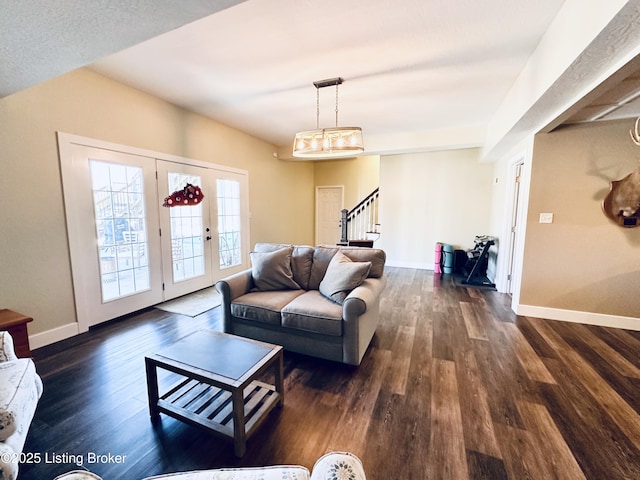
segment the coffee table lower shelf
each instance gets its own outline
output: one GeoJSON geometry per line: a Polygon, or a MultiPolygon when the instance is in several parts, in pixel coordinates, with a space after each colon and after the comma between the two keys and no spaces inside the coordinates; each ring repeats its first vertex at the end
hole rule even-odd
{"type": "Polygon", "coordinates": [[[231,438],[237,441],[240,436],[243,444],[266,417],[273,408],[279,405],[281,396],[276,390],[274,386],[258,381],[253,381],[243,392],[243,414],[239,421],[238,429],[242,431],[236,431],[235,426],[233,396],[231,392],[194,379],[187,378],[179,382],[166,393],[159,398],[155,410],[157,414],[161,412],[181,420],[210,429],[217,433],[231,438]]]}

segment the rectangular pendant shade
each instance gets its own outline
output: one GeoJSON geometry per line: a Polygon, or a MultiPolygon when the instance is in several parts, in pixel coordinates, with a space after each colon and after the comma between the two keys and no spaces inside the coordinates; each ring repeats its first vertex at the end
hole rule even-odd
{"type": "Polygon", "coordinates": [[[334,127],[301,132],[296,134],[293,147],[293,156],[299,158],[332,158],[354,156],[364,152],[362,132],[361,127],[334,127]]]}

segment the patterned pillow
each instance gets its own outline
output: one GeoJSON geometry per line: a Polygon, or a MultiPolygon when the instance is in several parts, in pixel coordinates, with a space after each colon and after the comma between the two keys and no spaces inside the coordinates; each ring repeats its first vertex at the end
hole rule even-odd
{"type": "Polygon", "coordinates": [[[351,291],[362,283],[367,277],[371,268],[371,262],[354,262],[348,257],[340,252],[337,252],[330,261],[324,277],[320,283],[319,290],[321,294],[339,304],[343,304],[346,297],[351,291]]]}
{"type": "Polygon", "coordinates": [[[55,478],[54,480],[102,480],[101,477],[93,473],[87,471],[76,470],[68,472],[55,478]]]}
{"type": "Polygon", "coordinates": [[[252,265],[252,275],[255,287],[254,290],[263,291],[294,289],[299,290],[301,287],[293,279],[293,275],[291,267],[291,260],[293,249],[292,245],[272,252],[250,252],[250,256],[252,265]]]}
{"type": "Polygon", "coordinates": [[[312,471],[311,480],[324,480],[328,479],[351,480],[366,480],[366,477],[361,460],[356,456],[348,452],[331,452],[322,456],[315,464],[312,471]]]}
{"type": "Polygon", "coordinates": [[[16,432],[16,430],[19,425],[19,416],[21,412],[21,406],[22,394],[29,393],[24,391],[27,385],[25,379],[30,373],[31,359],[20,359],[13,361],[0,363],[0,441],[4,441],[16,432]]]}

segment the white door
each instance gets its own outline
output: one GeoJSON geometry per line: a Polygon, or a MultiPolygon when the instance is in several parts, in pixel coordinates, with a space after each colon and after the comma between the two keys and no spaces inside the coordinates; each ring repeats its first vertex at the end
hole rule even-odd
{"type": "Polygon", "coordinates": [[[212,285],[213,281],[211,264],[212,250],[211,246],[213,221],[212,215],[215,211],[215,192],[211,183],[211,170],[202,167],[160,160],[157,160],[158,184],[162,257],[164,300],[168,300],[212,285]]]}
{"type": "Polygon", "coordinates": [[[160,266],[160,241],[158,233],[158,211],[156,203],[155,159],[143,156],[130,154],[70,142],[61,147],[61,161],[75,297],[80,332],[88,330],[89,326],[144,308],[162,301],[162,274],[160,266]]]}
{"type": "Polygon", "coordinates": [[[508,257],[507,293],[513,294],[514,279],[515,271],[515,256],[518,225],[518,214],[521,201],[520,197],[521,191],[520,185],[523,165],[523,163],[518,163],[513,167],[515,170],[514,187],[512,201],[512,210],[511,227],[509,240],[508,257]]]}
{"type": "Polygon", "coordinates": [[[173,157],[143,150],[63,133],[59,133],[58,138],[74,290],[79,332],[87,331],[90,326],[160,303],[164,300],[210,286],[218,279],[249,267],[249,216],[247,172],[188,159],[170,161],[173,157]],[[162,206],[164,199],[188,183],[201,186],[204,196],[203,204],[168,208],[162,206]]]}
{"type": "Polygon", "coordinates": [[[212,256],[214,281],[248,268],[250,247],[249,228],[248,179],[246,173],[220,169],[212,169],[212,173],[216,194],[216,205],[215,214],[217,219],[213,233],[212,244],[213,252],[212,256]]]}
{"type": "Polygon", "coordinates": [[[344,201],[343,186],[320,186],[316,188],[316,244],[319,245],[327,244],[334,245],[341,240],[341,210],[343,209],[344,201]]]}
{"type": "Polygon", "coordinates": [[[248,267],[249,238],[248,187],[247,175],[236,171],[157,160],[159,198],[162,205],[165,198],[175,195],[180,196],[182,191],[189,185],[202,191],[203,200],[194,205],[182,205],[181,201],[189,201],[182,195],[180,203],[172,202],[173,207],[160,207],[160,219],[163,265],[164,299],[168,300],[212,285],[223,277],[248,267]]]}

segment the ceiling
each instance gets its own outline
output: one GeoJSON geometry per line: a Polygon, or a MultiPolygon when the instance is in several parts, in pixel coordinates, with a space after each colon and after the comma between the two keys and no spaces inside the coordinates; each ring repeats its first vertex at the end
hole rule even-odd
{"type": "MultiPolygon", "coordinates": [[[[288,149],[296,131],[316,128],[316,90],[312,82],[340,76],[345,80],[339,88],[339,125],[362,126],[368,153],[387,153],[384,139],[437,133],[447,129],[458,129],[458,146],[481,146],[487,126],[565,0],[455,0],[291,0],[184,0],[180,2],[169,0],[93,0],[89,2],[36,0],[10,3],[0,21],[0,97],[85,65],[94,71],[251,134],[282,149],[288,149]]],[[[335,126],[335,89],[320,89],[320,127],[335,126]]],[[[574,121],[581,121],[586,112],[577,112],[574,121]]]]}
{"type": "MultiPolygon", "coordinates": [[[[280,147],[290,145],[296,132],[316,128],[316,90],[312,82],[340,76],[345,80],[339,89],[339,125],[362,126],[366,145],[376,144],[376,137],[394,134],[411,134],[455,127],[474,131],[489,121],[561,6],[564,0],[517,1],[509,0],[405,0],[400,4],[393,0],[249,0],[233,7],[100,60],[91,66],[96,71],[249,133],[280,147]]],[[[335,126],[335,89],[320,89],[320,126],[335,126]]]]}
{"type": "Polygon", "coordinates": [[[54,0],[0,0],[0,98],[88,64],[106,56],[236,4],[242,0],[149,0],[54,0]]]}

